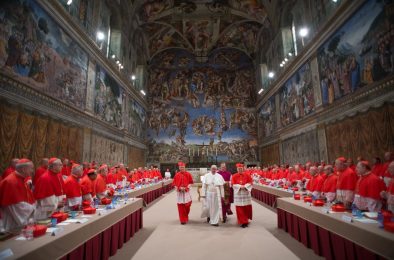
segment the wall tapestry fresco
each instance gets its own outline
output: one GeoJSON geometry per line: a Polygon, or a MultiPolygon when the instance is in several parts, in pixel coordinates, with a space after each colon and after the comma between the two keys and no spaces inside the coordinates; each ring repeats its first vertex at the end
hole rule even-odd
{"type": "Polygon", "coordinates": [[[34,88],[62,101],[75,106],[81,109],[85,107],[88,56],[73,39],[72,40],[39,5],[34,0],[16,0],[14,1],[2,1],[0,5],[0,65],[2,72],[34,88]]]}
{"type": "Polygon", "coordinates": [[[98,164],[102,163],[106,163],[110,165],[115,165],[124,162],[124,150],[125,146],[122,144],[93,133],[91,141],[91,161],[95,161],[98,164]]]}
{"type": "Polygon", "coordinates": [[[230,161],[252,161],[257,159],[256,118],[254,106],[255,98],[255,81],[253,65],[249,57],[242,52],[235,50],[225,49],[209,55],[207,63],[198,63],[189,52],[181,50],[174,50],[161,53],[152,61],[150,68],[150,77],[148,87],[149,99],[152,109],[148,121],[149,154],[148,161],[155,162],[175,162],[181,159],[192,162],[221,160],[230,161]]]}
{"type": "Polygon", "coordinates": [[[268,99],[260,109],[258,112],[259,132],[259,138],[260,140],[270,135],[276,130],[277,126],[276,114],[275,95],[273,95],[268,99]]]}
{"type": "Polygon", "coordinates": [[[336,100],[351,93],[364,86],[380,80],[393,73],[394,69],[394,24],[393,1],[368,0],[318,51],[319,70],[323,103],[324,105],[331,104],[336,100]]]}
{"type": "Polygon", "coordinates": [[[309,62],[301,67],[284,85],[279,92],[280,98],[280,115],[281,125],[284,126],[294,122],[311,113],[315,111],[314,88],[313,90],[311,71],[309,62]]]}
{"type": "Polygon", "coordinates": [[[123,95],[124,91],[120,85],[102,68],[98,64],[96,67],[96,80],[94,97],[94,111],[97,116],[102,120],[111,124],[116,127],[122,127],[122,113],[123,95]]]}

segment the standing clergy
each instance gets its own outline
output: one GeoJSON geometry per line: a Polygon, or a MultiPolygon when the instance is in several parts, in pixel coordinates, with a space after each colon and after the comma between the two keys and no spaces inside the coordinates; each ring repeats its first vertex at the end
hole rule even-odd
{"type": "Polygon", "coordinates": [[[99,167],[98,172],[97,178],[95,183],[95,187],[96,195],[99,199],[105,198],[105,197],[109,196],[109,190],[107,187],[107,182],[108,166],[105,164],[104,164],[99,167]]]}
{"type": "Polygon", "coordinates": [[[214,226],[218,226],[220,218],[223,218],[221,210],[221,203],[224,196],[224,187],[225,182],[222,176],[217,173],[217,166],[212,164],[211,168],[211,172],[205,174],[203,183],[202,184],[202,197],[205,198],[205,204],[208,209],[207,212],[208,213],[207,220],[210,224],[214,226]]]}
{"type": "Polygon", "coordinates": [[[93,200],[95,197],[96,196],[95,187],[96,186],[95,181],[97,177],[97,173],[95,169],[90,169],[87,174],[88,175],[83,176],[83,177],[80,182],[82,193],[82,199],[88,201],[93,201],[93,200]]]}
{"type": "Polygon", "coordinates": [[[16,168],[16,164],[18,163],[19,159],[17,158],[13,158],[10,163],[9,167],[6,168],[2,175],[2,179],[4,179],[9,175],[14,172],[16,168]]]}
{"type": "Polygon", "coordinates": [[[356,171],[359,177],[356,185],[354,203],[358,209],[363,210],[367,210],[371,212],[376,212],[380,210],[382,206],[381,197],[381,192],[385,190],[386,188],[384,181],[374,174],[372,174],[370,166],[368,161],[359,161],[356,167],[356,171]]]}
{"type": "Polygon", "coordinates": [[[71,175],[67,177],[65,181],[64,182],[64,188],[68,207],[73,210],[78,210],[79,208],[82,204],[82,192],[81,187],[79,181],[80,179],[83,175],[83,166],[78,164],[74,164],[71,169],[71,175]]]}
{"type": "Polygon", "coordinates": [[[35,185],[38,179],[47,171],[48,167],[48,158],[44,158],[41,160],[41,164],[40,166],[35,172],[33,180],[33,184],[35,185]]]}
{"type": "Polygon", "coordinates": [[[35,218],[38,220],[45,219],[52,215],[57,209],[64,206],[64,182],[60,173],[62,169],[62,163],[60,159],[56,158],[50,158],[48,166],[48,171],[43,174],[37,181],[35,186],[34,193],[35,198],[37,201],[37,208],[35,218]]]}
{"type": "Polygon", "coordinates": [[[381,197],[385,199],[387,199],[387,209],[394,213],[394,162],[392,162],[388,165],[387,170],[391,175],[391,180],[388,187],[386,191],[382,191],[381,193],[381,197]]]}
{"type": "Polygon", "coordinates": [[[237,215],[238,223],[243,228],[248,227],[249,222],[248,219],[252,220],[252,212],[251,197],[251,193],[253,181],[250,175],[243,173],[244,169],[244,165],[240,163],[236,164],[238,173],[233,174],[231,183],[234,190],[234,203],[236,207],[236,211],[237,215]]]}
{"type": "Polygon", "coordinates": [[[322,194],[327,200],[327,202],[331,202],[330,203],[334,201],[336,197],[337,181],[338,177],[334,172],[332,165],[328,165],[324,166],[324,171],[327,177],[326,178],[324,181],[322,189],[322,194]]]}
{"type": "Polygon", "coordinates": [[[346,165],[346,159],[343,157],[338,157],[335,162],[335,166],[338,172],[337,192],[336,199],[338,201],[344,203],[345,207],[349,209],[351,206],[354,199],[354,191],[356,186],[357,178],[358,180],[356,173],[350,168],[346,165]]]}
{"type": "Polygon", "coordinates": [[[231,173],[226,169],[226,165],[225,163],[221,163],[221,167],[219,171],[218,172],[223,178],[225,182],[224,186],[224,197],[222,201],[222,210],[223,222],[224,224],[227,220],[227,215],[232,215],[233,213],[231,210],[231,203],[233,203],[233,190],[230,184],[231,182],[231,173]]]}
{"type": "Polygon", "coordinates": [[[192,177],[190,173],[185,171],[185,163],[179,161],[178,166],[180,171],[176,173],[172,185],[176,188],[177,198],[177,202],[179,217],[181,224],[183,225],[187,223],[191,205],[192,203],[192,198],[190,192],[190,187],[193,182],[192,177]]]}
{"type": "Polygon", "coordinates": [[[0,211],[3,224],[3,228],[7,231],[13,230],[21,227],[27,224],[28,220],[33,216],[35,208],[35,200],[32,192],[25,182],[25,179],[31,176],[34,170],[33,163],[27,159],[20,159],[15,167],[15,171],[10,174],[0,182],[0,211]]]}

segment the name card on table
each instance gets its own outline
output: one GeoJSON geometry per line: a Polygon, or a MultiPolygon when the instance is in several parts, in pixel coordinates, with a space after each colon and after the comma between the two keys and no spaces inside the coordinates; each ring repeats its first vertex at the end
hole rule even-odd
{"type": "Polygon", "coordinates": [[[346,222],[351,223],[353,219],[352,216],[343,215],[342,218],[342,220],[346,222]]]}
{"type": "Polygon", "coordinates": [[[12,250],[9,248],[6,249],[0,252],[0,259],[4,259],[10,257],[14,255],[12,250]]]}

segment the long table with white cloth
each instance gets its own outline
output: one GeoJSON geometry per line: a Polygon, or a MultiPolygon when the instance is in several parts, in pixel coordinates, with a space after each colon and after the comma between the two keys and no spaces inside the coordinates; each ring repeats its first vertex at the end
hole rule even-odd
{"type": "Polygon", "coordinates": [[[327,259],[394,259],[394,234],[379,227],[377,222],[372,219],[364,217],[360,218],[352,217],[352,214],[348,212],[334,212],[326,207],[318,207],[314,206],[310,203],[306,203],[302,200],[295,200],[292,198],[277,198],[277,205],[278,228],[283,229],[296,239],[307,247],[313,249],[317,255],[323,256],[327,259]]]}

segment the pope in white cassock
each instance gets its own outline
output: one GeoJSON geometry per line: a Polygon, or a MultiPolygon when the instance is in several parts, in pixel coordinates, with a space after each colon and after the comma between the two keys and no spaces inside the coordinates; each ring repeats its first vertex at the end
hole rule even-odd
{"type": "Polygon", "coordinates": [[[203,211],[201,217],[207,217],[209,223],[214,226],[218,226],[219,220],[222,218],[221,201],[224,197],[224,186],[225,182],[222,176],[217,173],[217,166],[212,164],[211,168],[211,172],[207,173],[204,177],[202,183],[202,198],[204,198],[203,205],[203,211]]]}

